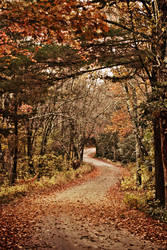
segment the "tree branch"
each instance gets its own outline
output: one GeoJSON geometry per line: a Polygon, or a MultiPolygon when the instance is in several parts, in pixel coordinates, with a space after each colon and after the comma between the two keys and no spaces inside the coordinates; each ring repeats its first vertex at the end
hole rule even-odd
{"type": "Polygon", "coordinates": [[[104,69],[110,68],[118,66],[127,65],[132,65],[137,62],[139,62],[139,60],[130,60],[132,61],[127,61],[115,63],[104,67],[94,68],[96,69],[85,70],[78,72],[67,75],[60,77],[54,77],[54,80],[57,81],[61,80],[68,79],[79,76],[86,73],[89,73],[97,71],[104,69]]]}
{"type": "MultiPolygon", "coordinates": [[[[128,31],[131,33],[135,32],[133,30],[133,29],[127,27],[120,23],[115,22],[115,21],[104,19],[105,22],[106,20],[106,22],[114,25],[128,31]]],[[[143,33],[139,32],[136,31],[135,33],[136,35],[140,35],[144,38],[150,41],[151,41],[150,37],[143,33]]]]}

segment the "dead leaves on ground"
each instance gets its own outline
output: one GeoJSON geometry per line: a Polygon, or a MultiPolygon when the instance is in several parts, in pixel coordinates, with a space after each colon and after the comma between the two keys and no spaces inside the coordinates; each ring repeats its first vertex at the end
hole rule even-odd
{"type": "Polygon", "coordinates": [[[0,243],[1,249],[15,249],[24,248],[25,242],[29,240],[37,222],[39,222],[41,217],[47,214],[66,213],[73,217],[79,222],[86,222],[91,225],[93,223],[96,227],[101,226],[105,228],[106,226],[118,229],[125,228],[132,233],[137,235],[146,240],[149,240],[162,246],[167,248],[167,224],[161,222],[147,217],[144,213],[137,210],[128,210],[123,201],[123,194],[120,190],[118,185],[111,189],[103,201],[96,204],[88,202],[87,204],[79,200],[78,199],[77,204],[64,202],[58,203],[52,202],[44,201],[46,196],[50,195],[54,197],[55,192],[61,191],[70,187],[81,183],[100,174],[99,170],[95,169],[94,171],[68,184],[62,186],[58,186],[41,192],[35,192],[30,196],[25,197],[0,208],[0,243]]]}
{"type": "Polygon", "coordinates": [[[143,238],[143,239],[151,241],[164,247],[167,247],[167,224],[151,218],[145,214],[145,213],[135,209],[131,209],[127,208],[125,204],[123,202],[123,197],[124,193],[120,191],[119,187],[114,188],[116,189],[111,189],[108,195],[109,199],[111,200],[111,204],[113,204],[113,211],[115,211],[114,217],[115,219],[115,223],[118,228],[125,228],[132,233],[137,235],[143,238]]]}
{"type": "Polygon", "coordinates": [[[45,203],[45,196],[51,195],[66,189],[72,186],[80,184],[99,175],[100,175],[100,171],[96,168],[91,172],[86,174],[82,177],[75,180],[65,185],[57,185],[52,187],[45,190],[37,190],[32,194],[14,201],[7,205],[0,206],[0,249],[19,249],[24,248],[25,242],[30,239],[33,228],[37,221],[39,221],[40,217],[45,214],[52,210],[52,204],[45,203]],[[34,201],[39,200],[39,203],[34,201]]]}

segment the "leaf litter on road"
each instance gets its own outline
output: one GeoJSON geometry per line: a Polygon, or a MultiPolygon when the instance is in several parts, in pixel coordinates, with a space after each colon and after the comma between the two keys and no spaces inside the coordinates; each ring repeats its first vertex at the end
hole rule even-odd
{"type": "MultiPolygon", "coordinates": [[[[100,175],[105,174],[100,172],[100,168],[96,168],[93,172],[78,180],[64,186],[57,188],[48,189],[41,193],[35,192],[31,195],[15,201],[0,208],[0,224],[1,228],[0,233],[0,249],[19,249],[32,246],[37,248],[40,247],[52,247],[59,250],[56,246],[56,242],[53,242],[54,237],[66,246],[74,246],[76,247],[68,249],[82,249],[83,246],[88,247],[84,249],[121,249],[123,243],[124,249],[157,249],[153,244],[158,244],[163,249],[167,248],[167,224],[148,218],[144,213],[137,210],[128,209],[123,202],[123,192],[120,191],[119,185],[113,185],[103,198],[99,200],[98,189],[95,199],[91,200],[93,189],[85,193],[85,185],[92,185],[92,180],[100,179],[100,175]],[[67,200],[62,199],[55,200],[67,190],[72,190],[67,195],[67,200]],[[81,196],[79,200],[74,192],[74,187],[76,193],[76,184],[79,192],[84,191],[84,197],[81,196]],[[149,240],[150,244],[150,248],[148,248],[149,243],[144,241],[149,240]],[[70,193],[72,197],[68,197],[70,193]],[[137,242],[138,235],[140,237],[137,242]],[[144,240],[140,242],[140,238],[144,240]],[[132,236],[129,236],[129,231],[132,236]],[[32,235],[34,237],[32,242],[32,235]]],[[[115,172],[109,171],[107,175],[115,172]]],[[[95,189],[98,187],[95,184],[95,189]]],[[[102,183],[100,187],[103,188],[102,183]]]]}

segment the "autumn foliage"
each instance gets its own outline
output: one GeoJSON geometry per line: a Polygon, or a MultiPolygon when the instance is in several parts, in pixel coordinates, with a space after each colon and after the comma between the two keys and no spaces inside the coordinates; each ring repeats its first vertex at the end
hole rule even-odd
{"type": "Polygon", "coordinates": [[[55,0],[53,1],[41,0],[39,1],[3,1],[0,6],[1,10],[0,17],[1,22],[0,41],[0,56],[15,56],[15,54],[19,52],[31,57],[32,56],[30,51],[23,47],[26,43],[35,43],[39,47],[43,44],[53,43],[57,42],[62,44],[69,44],[78,48],[79,48],[79,40],[82,39],[90,40],[96,37],[100,37],[102,32],[108,32],[108,27],[104,21],[101,20],[105,18],[105,14],[101,12],[97,9],[92,11],[92,7],[88,2],[86,6],[80,1],[75,0],[71,1],[64,1],[55,0]]]}

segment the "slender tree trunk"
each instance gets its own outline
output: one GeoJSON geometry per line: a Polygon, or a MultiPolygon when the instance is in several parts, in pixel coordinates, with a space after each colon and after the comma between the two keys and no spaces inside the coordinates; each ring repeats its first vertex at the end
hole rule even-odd
{"type": "Polygon", "coordinates": [[[161,142],[160,127],[160,123],[159,118],[157,118],[153,121],[154,135],[154,153],[155,171],[155,192],[156,190],[155,198],[159,200],[163,206],[165,203],[165,190],[164,177],[164,173],[162,160],[161,147],[161,142]]]}
{"type": "Polygon", "coordinates": [[[141,154],[140,145],[136,134],[136,183],[139,187],[142,183],[141,168],[141,154]]]}
{"type": "Polygon", "coordinates": [[[83,158],[84,150],[84,146],[83,144],[80,152],[80,162],[83,162],[83,158]]]}
{"type": "Polygon", "coordinates": [[[32,175],[36,174],[35,173],[34,167],[32,161],[32,130],[30,126],[30,122],[28,119],[27,124],[27,153],[28,159],[29,173],[32,175]]]}
{"type": "Polygon", "coordinates": [[[81,141],[80,154],[80,159],[79,157],[80,162],[83,162],[83,158],[85,143],[86,141],[85,136],[85,132],[84,135],[81,141]]]}
{"type": "Polygon", "coordinates": [[[17,177],[17,168],[18,152],[18,121],[17,110],[18,106],[16,102],[15,101],[14,108],[14,153],[13,162],[13,166],[11,174],[11,185],[13,185],[17,177]]]}
{"type": "Polygon", "coordinates": [[[40,153],[41,156],[45,154],[46,149],[47,137],[47,128],[46,131],[45,130],[42,136],[42,139],[40,153]]]}
{"type": "Polygon", "coordinates": [[[3,184],[5,179],[6,173],[5,165],[4,160],[4,156],[1,144],[1,138],[2,138],[0,135],[0,185],[3,184]]]}
{"type": "Polygon", "coordinates": [[[167,111],[161,111],[160,124],[161,141],[161,147],[162,159],[164,175],[164,189],[165,203],[165,207],[167,210],[167,111]]]}
{"type": "Polygon", "coordinates": [[[117,150],[115,145],[113,145],[113,161],[116,161],[117,159],[117,150]]]}
{"type": "Polygon", "coordinates": [[[42,138],[41,146],[40,155],[44,155],[46,151],[47,142],[48,140],[48,136],[51,130],[51,124],[52,120],[49,120],[48,123],[47,123],[43,133],[42,138]]]}
{"type": "Polygon", "coordinates": [[[138,186],[142,184],[141,167],[141,162],[142,162],[144,158],[145,157],[143,156],[148,154],[142,142],[142,139],[140,133],[140,126],[138,120],[138,114],[137,97],[136,90],[134,86],[133,85],[133,81],[130,86],[130,87],[129,87],[127,83],[124,83],[123,87],[126,94],[127,107],[130,118],[133,124],[134,131],[136,139],[136,183],[138,186]],[[132,94],[132,98],[130,95],[129,88],[130,88],[131,88],[132,94]],[[133,101],[131,105],[130,103],[131,97],[133,101]]]}
{"type": "Polygon", "coordinates": [[[79,159],[79,153],[77,148],[75,144],[75,131],[76,127],[75,129],[74,119],[70,119],[69,125],[70,133],[70,147],[69,147],[71,158],[76,157],[74,158],[79,159]]]}

